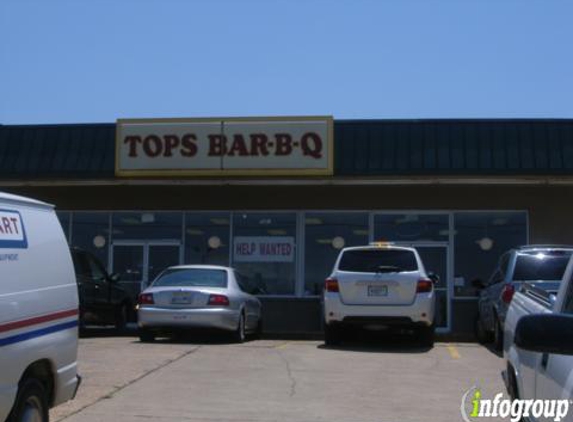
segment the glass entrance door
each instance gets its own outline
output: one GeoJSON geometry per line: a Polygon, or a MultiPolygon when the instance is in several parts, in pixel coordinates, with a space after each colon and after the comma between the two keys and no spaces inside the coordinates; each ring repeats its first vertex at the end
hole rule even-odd
{"type": "Polygon", "coordinates": [[[154,241],[150,242],[144,241],[116,241],[112,246],[112,264],[113,272],[120,275],[120,283],[130,294],[133,300],[136,300],[137,296],[161,271],[170,266],[179,264],[181,259],[181,244],[177,241],[154,241]]]}
{"type": "Polygon", "coordinates": [[[435,325],[438,331],[444,332],[450,330],[450,284],[449,255],[449,248],[447,244],[439,243],[418,243],[415,242],[406,244],[401,243],[401,245],[416,248],[427,273],[432,272],[439,276],[440,280],[435,286],[436,300],[435,325]]]}

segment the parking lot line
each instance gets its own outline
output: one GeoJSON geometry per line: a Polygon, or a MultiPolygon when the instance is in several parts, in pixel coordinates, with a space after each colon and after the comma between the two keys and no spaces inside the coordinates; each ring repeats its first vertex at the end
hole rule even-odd
{"type": "Polygon", "coordinates": [[[458,350],[455,345],[448,344],[447,347],[449,353],[453,360],[454,359],[460,359],[461,356],[460,355],[458,350]]]}

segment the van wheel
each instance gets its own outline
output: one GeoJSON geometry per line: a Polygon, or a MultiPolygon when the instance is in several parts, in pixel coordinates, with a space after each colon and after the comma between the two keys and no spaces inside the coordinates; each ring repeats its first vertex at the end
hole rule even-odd
{"type": "Polygon", "coordinates": [[[232,337],[233,342],[238,343],[242,343],[246,340],[245,316],[243,312],[241,312],[238,324],[237,329],[233,332],[232,337]]]}
{"type": "Polygon", "coordinates": [[[330,346],[340,345],[342,339],[342,335],[341,328],[334,324],[326,324],[325,322],[324,329],[324,337],[325,345],[330,346]]]}
{"type": "Polygon", "coordinates": [[[127,324],[127,320],[128,308],[127,304],[123,303],[120,307],[116,312],[115,323],[114,325],[116,330],[121,332],[125,330],[127,324]]]}
{"type": "Polygon", "coordinates": [[[146,329],[139,329],[139,333],[138,331],[139,337],[141,342],[143,342],[147,343],[155,341],[155,334],[152,332],[146,329]]]}
{"type": "Polygon", "coordinates": [[[25,380],[20,387],[17,396],[15,404],[6,422],[47,422],[49,421],[47,392],[41,382],[33,378],[25,380]]]}
{"type": "Polygon", "coordinates": [[[424,327],[420,328],[418,333],[419,335],[419,340],[422,346],[426,347],[430,347],[430,348],[434,346],[435,338],[435,327],[433,323],[431,326],[424,327]]]}

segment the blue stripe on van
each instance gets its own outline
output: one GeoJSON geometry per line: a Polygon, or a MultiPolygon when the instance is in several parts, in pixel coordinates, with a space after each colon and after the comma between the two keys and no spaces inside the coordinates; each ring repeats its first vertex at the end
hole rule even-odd
{"type": "Polygon", "coordinates": [[[40,329],[19,334],[13,336],[0,339],[0,347],[1,347],[28,340],[61,331],[76,327],[78,326],[78,320],[74,320],[60,324],[40,329]]]}

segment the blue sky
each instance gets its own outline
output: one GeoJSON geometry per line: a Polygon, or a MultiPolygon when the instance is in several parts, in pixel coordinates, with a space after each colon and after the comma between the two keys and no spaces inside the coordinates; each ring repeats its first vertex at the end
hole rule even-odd
{"type": "Polygon", "coordinates": [[[485,0],[315,1],[311,0],[269,1],[82,0],[18,1],[2,0],[0,6],[0,124],[114,122],[117,118],[142,117],[258,116],[277,115],[332,115],[337,119],[362,118],[430,118],[573,117],[573,2],[552,0],[534,1],[485,0]]]}

